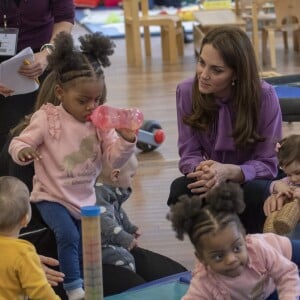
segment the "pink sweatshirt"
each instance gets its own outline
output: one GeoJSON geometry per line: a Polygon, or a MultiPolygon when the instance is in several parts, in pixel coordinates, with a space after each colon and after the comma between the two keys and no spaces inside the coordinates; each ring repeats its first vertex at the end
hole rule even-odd
{"type": "Polygon", "coordinates": [[[300,282],[297,265],[290,261],[292,253],[291,244],[289,238],[269,233],[264,234],[252,234],[246,236],[246,242],[248,254],[248,264],[244,271],[240,276],[233,278],[220,275],[213,272],[201,263],[197,262],[189,288],[182,300],[243,300],[250,299],[261,300],[265,299],[277,289],[280,300],[298,300],[300,295],[300,282]]]}
{"type": "Polygon", "coordinates": [[[42,156],[42,160],[34,160],[35,175],[33,179],[33,190],[31,194],[31,201],[36,202],[43,200],[57,202],[65,206],[75,218],[80,218],[80,206],[94,205],[96,201],[94,186],[95,181],[101,170],[104,159],[115,168],[119,168],[125,163],[135,150],[135,143],[130,143],[118,136],[115,130],[100,131],[93,126],[91,122],[82,123],[78,121],[61,106],[54,106],[50,103],[41,107],[32,117],[30,123],[21,134],[13,139],[9,147],[9,152],[15,162],[21,165],[26,165],[33,161],[21,162],[18,158],[18,154],[20,150],[26,147],[32,147],[38,150],[42,156]]]}

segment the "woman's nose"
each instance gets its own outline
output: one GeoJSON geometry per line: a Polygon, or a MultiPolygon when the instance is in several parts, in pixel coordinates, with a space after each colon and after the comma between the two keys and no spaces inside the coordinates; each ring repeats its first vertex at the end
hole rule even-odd
{"type": "Polygon", "coordinates": [[[205,68],[204,68],[201,73],[201,77],[204,79],[206,79],[206,80],[210,78],[210,76],[208,70],[205,68]]]}

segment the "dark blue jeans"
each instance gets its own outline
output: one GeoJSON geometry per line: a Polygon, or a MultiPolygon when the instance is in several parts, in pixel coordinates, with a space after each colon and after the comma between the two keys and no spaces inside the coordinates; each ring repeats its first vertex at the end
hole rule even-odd
{"type": "Polygon", "coordinates": [[[35,203],[44,221],[53,232],[55,236],[57,245],[58,258],[60,265],[60,271],[64,273],[65,275],[63,286],[65,290],[70,290],[82,287],[83,285],[82,274],[82,258],[81,235],[81,221],[73,218],[65,207],[58,203],[47,201],[43,201],[35,203]]]}

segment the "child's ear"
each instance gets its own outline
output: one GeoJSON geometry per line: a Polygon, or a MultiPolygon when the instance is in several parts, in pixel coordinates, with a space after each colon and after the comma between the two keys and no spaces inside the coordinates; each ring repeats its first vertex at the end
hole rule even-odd
{"type": "Polygon", "coordinates": [[[63,88],[58,84],[56,84],[54,90],[55,97],[60,101],[62,100],[64,91],[63,92],[63,88]]]}
{"type": "Polygon", "coordinates": [[[23,228],[27,227],[27,226],[30,221],[30,217],[29,213],[25,215],[22,219],[20,223],[21,227],[23,228]]]}
{"type": "Polygon", "coordinates": [[[120,172],[120,169],[114,169],[111,173],[111,178],[112,182],[114,182],[118,181],[119,176],[120,172]]]}

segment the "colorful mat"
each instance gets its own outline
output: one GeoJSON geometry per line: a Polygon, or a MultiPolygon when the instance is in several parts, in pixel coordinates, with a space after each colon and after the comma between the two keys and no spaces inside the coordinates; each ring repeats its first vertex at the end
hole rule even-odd
{"type": "MultiPolygon", "coordinates": [[[[76,21],[80,24],[87,30],[90,32],[101,32],[106,35],[112,38],[124,38],[125,33],[124,20],[123,10],[118,8],[106,8],[100,7],[93,9],[83,9],[77,8],[75,14],[76,21]]],[[[192,31],[194,21],[184,21],[183,24],[186,33],[191,33],[192,31]]],[[[150,29],[151,35],[160,35],[160,26],[151,26],[150,29]]],[[[155,15],[161,12],[158,10],[151,10],[148,15],[155,15]]],[[[172,14],[176,14],[176,9],[168,9],[168,13],[172,14]]],[[[143,29],[141,26],[141,36],[143,33],[143,29]]]]}

